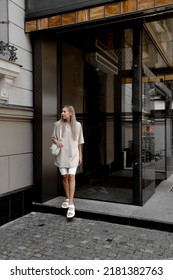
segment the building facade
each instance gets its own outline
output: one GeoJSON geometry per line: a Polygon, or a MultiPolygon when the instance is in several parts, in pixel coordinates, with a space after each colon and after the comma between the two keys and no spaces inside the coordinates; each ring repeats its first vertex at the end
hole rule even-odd
{"type": "Polygon", "coordinates": [[[64,195],[59,174],[53,163],[53,159],[50,153],[51,137],[55,120],[60,118],[61,106],[65,104],[72,104],[75,108],[77,118],[83,126],[85,142],[83,149],[83,165],[78,170],[76,180],[76,197],[110,202],[125,203],[142,206],[154,193],[159,182],[169,177],[172,172],[172,111],[173,67],[173,2],[169,0],[75,0],[71,1],[39,0],[17,0],[1,2],[7,6],[6,18],[2,18],[1,29],[2,41],[8,42],[17,48],[18,59],[12,64],[19,65],[20,73],[14,78],[6,101],[1,97],[0,112],[0,122],[3,126],[4,132],[1,136],[4,142],[0,151],[1,171],[2,176],[0,180],[1,198],[8,199],[10,204],[14,194],[22,197],[23,205],[25,205],[24,193],[30,190],[29,199],[43,202],[60,195],[64,195]],[[15,134],[17,148],[10,141],[15,134]]]}
{"type": "Polygon", "coordinates": [[[33,179],[33,95],[32,53],[31,43],[29,34],[25,34],[25,1],[17,0],[12,1],[2,0],[0,2],[0,225],[21,216],[31,210],[33,179]]]}

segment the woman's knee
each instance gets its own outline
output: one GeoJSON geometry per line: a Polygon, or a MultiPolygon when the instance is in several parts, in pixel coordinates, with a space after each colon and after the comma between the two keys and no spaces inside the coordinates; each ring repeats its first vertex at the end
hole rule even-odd
{"type": "Polygon", "coordinates": [[[71,174],[70,173],[68,177],[70,182],[75,181],[75,175],[71,174]]]}
{"type": "Polygon", "coordinates": [[[63,182],[67,182],[68,180],[68,175],[66,174],[61,176],[63,182]]]}

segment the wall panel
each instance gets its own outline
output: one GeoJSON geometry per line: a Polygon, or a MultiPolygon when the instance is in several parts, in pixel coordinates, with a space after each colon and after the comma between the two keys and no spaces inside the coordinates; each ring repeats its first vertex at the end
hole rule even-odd
{"type": "Polygon", "coordinates": [[[33,92],[32,90],[28,90],[16,87],[13,87],[13,91],[11,95],[10,93],[9,99],[9,103],[12,104],[18,104],[20,106],[31,107],[32,109],[33,105],[33,92]]]}
{"type": "Polygon", "coordinates": [[[132,0],[128,1],[122,2],[122,13],[125,13],[134,12],[138,9],[137,8],[136,0],[132,0]]]}
{"type": "Polygon", "coordinates": [[[29,37],[27,33],[26,35],[23,30],[19,27],[12,23],[9,23],[9,40],[10,44],[17,46],[19,46],[31,52],[32,50],[31,42],[29,37]]]}
{"type": "Polygon", "coordinates": [[[145,9],[154,8],[154,2],[156,1],[152,0],[138,0],[138,9],[141,10],[145,9]]]}
{"type": "Polygon", "coordinates": [[[0,157],[0,195],[4,193],[9,191],[9,182],[8,167],[8,157],[0,157]]]}
{"type": "Polygon", "coordinates": [[[0,149],[0,195],[7,194],[12,191],[27,187],[28,186],[33,185],[33,127],[32,129],[33,112],[30,110],[24,110],[12,108],[0,108],[0,144],[1,142],[0,149]]]}
{"type": "Polygon", "coordinates": [[[156,0],[156,6],[169,4],[173,4],[173,1],[171,0],[156,0]]]}
{"type": "Polygon", "coordinates": [[[25,24],[25,29],[26,33],[36,31],[37,29],[37,20],[33,20],[31,21],[27,21],[25,24]]]}
{"type": "Polygon", "coordinates": [[[50,28],[57,27],[62,25],[62,16],[61,15],[58,15],[50,17],[49,22],[49,26],[50,28]]]}
{"type": "MultiPolygon", "coordinates": [[[[22,68],[21,69],[20,75],[16,78],[14,79],[13,86],[18,87],[29,90],[32,90],[33,88],[32,80],[33,78],[33,73],[22,68]]],[[[12,95],[12,92],[11,93],[12,95]]]]}
{"type": "Polygon", "coordinates": [[[118,3],[114,4],[106,5],[106,11],[105,12],[107,17],[114,16],[112,15],[120,14],[120,3],[118,3]]]}
{"type": "Polygon", "coordinates": [[[76,13],[66,13],[68,14],[64,14],[62,18],[62,23],[63,25],[74,24],[76,21],[76,13]]]}
{"type": "Polygon", "coordinates": [[[77,21],[78,23],[88,21],[89,19],[89,11],[87,8],[86,10],[78,11],[77,12],[77,21]]]}
{"type": "Polygon", "coordinates": [[[90,9],[90,18],[91,20],[95,19],[99,19],[104,17],[104,6],[100,6],[102,7],[98,7],[90,9]]]}
{"type": "Polygon", "coordinates": [[[38,30],[41,30],[49,28],[48,27],[48,18],[42,18],[44,19],[39,19],[37,23],[38,25],[38,30]]]}
{"type": "Polygon", "coordinates": [[[28,52],[27,50],[22,48],[23,47],[18,46],[17,51],[17,63],[20,65],[22,65],[22,69],[21,67],[22,70],[27,70],[32,72],[33,67],[32,58],[32,54],[29,50],[28,52]]]}
{"type": "Polygon", "coordinates": [[[25,7],[25,1],[23,0],[12,0],[14,3],[24,9],[25,7]]]}
{"type": "Polygon", "coordinates": [[[24,29],[24,19],[23,21],[25,13],[24,9],[23,9],[19,6],[15,4],[11,1],[9,3],[9,14],[10,22],[11,22],[23,29],[24,29]]]}
{"type": "Polygon", "coordinates": [[[0,144],[1,142],[0,149],[0,155],[3,156],[27,153],[31,153],[33,150],[33,145],[32,140],[33,136],[32,129],[32,123],[23,121],[18,121],[12,118],[8,120],[4,120],[0,121],[0,132],[1,130],[0,139],[0,144]]]}
{"type": "Polygon", "coordinates": [[[10,192],[19,188],[23,188],[24,186],[28,186],[33,185],[33,154],[21,154],[19,155],[10,156],[9,159],[9,177],[10,179],[9,186],[10,192]]]}
{"type": "MultiPolygon", "coordinates": [[[[7,23],[8,21],[8,14],[7,1],[0,1],[0,17],[2,22],[2,18],[3,20],[3,21],[7,23]]],[[[0,42],[1,40],[7,43],[8,41],[8,24],[0,24],[0,42]]]]}

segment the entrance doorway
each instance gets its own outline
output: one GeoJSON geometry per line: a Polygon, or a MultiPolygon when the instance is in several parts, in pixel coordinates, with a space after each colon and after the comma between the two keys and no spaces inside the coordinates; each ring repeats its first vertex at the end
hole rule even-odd
{"type": "Polygon", "coordinates": [[[61,100],[62,104],[72,104],[75,109],[77,118],[81,123],[83,127],[85,142],[83,149],[83,164],[78,170],[76,178],[76,197],[81,198],[142,205],[154,194],[158,168],[164,164],[164,173],[166,177],[168,163],[167,156],[172,154],[171,148],[170,115],[170,99],[169,103],[169,114],[165,111],[167,97],[171,95],[166,93],[163,99],[165,103],[162,114],[166,114],[164,119],[158,119],[157,100],[158,73],[167,67],[149,33],[140,24],[130,28],[110,26],[106,28],[91,29],[85,32],[77,31],[66,33],[61,37],[62,47],[62,67],[61,100]],[[155,149],[161,144],[164,158],[157,159],[159,155],[155,149]],[[164,133],[163,141],[159,142],[160,128],[164,133]],[[153,77],[157,77],[157,81],[153,81],[153,77]],[[165,146],[169,143],[169,149],[165,146]]]}
{"type": "Polygon", "coordinates": [[[76,112],[77,119],[81,122],[83,126],[85,142],[83,153],[83,166],[79,168],[77,175],[76,190],[76,197],[124,203],[133,204],[133,190],[134,186],[133,177],[133,160],[132,156],[133,142],[133,125],[132,102],[132,73],[128,74],[131,70],[133,38],[131,29],[117,32],[104,30],[89,32],[84,35],[77,33],[63,37],[62,41],[62,104],[73,104],[76,112]]]}

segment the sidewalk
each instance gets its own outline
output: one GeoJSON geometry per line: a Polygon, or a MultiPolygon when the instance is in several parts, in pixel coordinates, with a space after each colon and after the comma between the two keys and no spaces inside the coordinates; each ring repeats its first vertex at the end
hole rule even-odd
{"type": "Polygon", "coordinates": [[[173,192],[170,192],[173,184],[173,174],[169,179],[161,183],[153,196],[143,207],[121,204],[79,199],[75,199],[76,209],[76,217],[69,221],[66,217],[66,210],[61,208],[61,204],[65,197],[59,197],[42,204],[34,203],[34,208],[32,212],[22,217],[12,221],[0,227],[0,260],[110,260],[173,260],[173,192]]]}
{"type": "MultiPolygon", "coordinates": [[[[136,226],[141,227],[161,230],[166,231],[173,232],[173,191],[170,190],[173,188],[173,174],[166,180],[162,181],[160,185],[156,189],[155,194],[142,206],[137,206],[115,203],[105,202],[92,200],[80,199],[75,198],[76,212],[76,217],[93,219],[94,220],[100,220],[120,224],[136,226]]],[[[35,203],[33,204],[34,211],[64,215],[66,213],[64,209],[61,209],[61,205],[65,197],[58,197],[43,204],[35,203]]]]}

